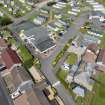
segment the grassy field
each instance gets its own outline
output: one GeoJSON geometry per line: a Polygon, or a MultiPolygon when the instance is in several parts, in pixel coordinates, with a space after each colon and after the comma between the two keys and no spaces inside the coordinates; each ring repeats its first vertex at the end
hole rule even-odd
{"type": "Polygon", "coordinates": [[[65,81],[66,76],[67,78],[68,71],[59,69],[57,73],[56,74],[56,75],[61,82],[64,86],[66,88],[68,88],[68,85],[65,81]]]}
{"type": "Polygon", "coordinates": [[[68,57],[67,58],[66,62],[71,65],[78,63],[77,62],[77,55],[73,53],[70,53],[68,57]]]}
{"type": "Polygon", "coordinates": [[[20,50],[20,54],[21,56],[25,67],[30,68],[33,64],[33,57],[25,46],[21,44],[18,49],[20,50]]]}
{"type": "Polygon", "coordinates": [[[105,48],[105,33],[101,39],[100,49],[101,48],[105,48]]]}
{"type": "Polygon", "coordinates": [[[105,105],[105,74],[103,73],[99,73],[96,78],[96,82],[94,86],[94,94],[93,99],[91,103],[91,105],[105,105]]]}
{"type": "Polygon", "coordinates": [[[70,39],[66,45],[64,47],[57,55],[55,59],[53,60],[52,65],[55,66],[56,66],[56,65],[62,57],[67,50],[71,45],[72,42],[74,38],[72,39],[70,39]]]}

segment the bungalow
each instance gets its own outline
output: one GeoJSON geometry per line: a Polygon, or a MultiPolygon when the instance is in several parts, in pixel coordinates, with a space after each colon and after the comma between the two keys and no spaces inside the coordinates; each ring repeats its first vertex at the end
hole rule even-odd
{"type": "Polygon", "coordinates": [[[91,45],[90,43],[87,47],[87,49],[96,54],[98,53],[98,48],[97,44],[93,43],[91,45]]]}
{"type": "Polygon", "coordinates": [[[38,16],[32,21],[37,25],[42,25],[44,22],[45,24],[45,22],[47,19],[47,17],[42,16],[38,16]]]}
{"type": "Polygon", "coordinates": [[[14,67],[21,66],[21,62],[20,59],[15,51],[10,48],[6,48],[1,54],[1,57],[5,65],[8,70],[12,70],[14,67]]]}
{"type": "Polygon", "coordinates": [[[96,57],[97,57],[94,53],[89,50],[86,50],[86,51],[82,59],[84,61],[87,63],[95,63],[96,57]]]}
{"type": "Polygon", "coordinates": [[[57,5],[53,5],[53,8],[58,9],[60,9],[61,11],[62,7],[57,5]]]}
{"type": "Polygon", "coordinates": [[[80,9],[78,9],[72,8],[72,11],[77,12],[77,13],[80,12],[80,9]]]}
{"type": "Polygon", "coordinates": [[[96,11],[92,12],[92,15],[89,16],[89,18],[91,20],[91,19],[99,19],[100,22],[102,19],[104,19],[104,14],[95,9],[96,11]],[[98,11],[98,12],[97,12],[98,11]]]}
{"type": "Polygon", "coordinates": [[[68,24],[63,20],[58,20],[58,22],[65,26],[68,24]]]}
{"type": "Polygon", "coordinates": [[[78,84],[79,84],[79,85],[84,87],[85,88],[90,91],[92,91],[93,86],[94,82],[91,78],[90,80],[90,76],[89,72],[83,72],[81,73],[76,76],[75,75],[74,82],[78,84]]]}
{"type": "Polygon", "coordinates": [[[92,30],[88,30],[87,33],[94,36],[99,37],[103,37],[102,33],[97,31],[92,30]]]}
{"type": "Polygon", "coordinates": [[[97,46],[97,44],[91,43],[93,44],[89,44],[83,56],[82,60],[86,63],[95,63],[97,56],[98,55],[96,55],[98,51],[97,46]]]}
{"type": "Polygon", "coordinates": [[[57,32],[59,30],[59,26],[58,28],[55,24],[52,23],[47,26],[47,27],[49,31],[53,31],[57,32]]]}
{"type": "Polygon", "coordinates": [[[14,97],[12,97],[12,94],[17,91],[20,91],[21,92],[25,90],[30,87],[33,83],[31,79],[31,78],[27,72],[24,68],[25,67],[20,66],[19,67],[15,67],[10,71],[5,72],[7,73],[2,74],[2,78],[3,78],[7,86],[9,93],[10,95],[11,93],[11,96],[14,100],[14,97]]]}
{"type": "Polygon", "coordinates": [[[42,27],[37,27],[39,26],[35,27],[29,30],[24,31],[24,29],[22,33],[21,31],[20,37],[25,43],[26,45],[30,45],[30,47],[31,47],[37,52],[41,54],[44,53],[48,52],[56,46],[54,42],[52,41],[54,40],[49,37],[49,34],[46,28],[42,27]]]}
{"type": "Polygon", "coordinates": [[[21,66],[17,68],[16,67],[11,71],[9,71],[6,73],[2,75],[2,77],[5,82],[4,82],[6,85],[9,93],[11,97],[14,104],[15,105],[28,105],[26,104],[31,105],[50,105],[47,99],[41,90],[38,88],[33,86],[34,84],[31,79],[31,78],[25,69],[21,66]]]}
{"type": "Polygon", "coordinates": [[[27,21],[23,21],[21,22],[16,24],[12,24],[9,28],[14,34],[15,35],[17,39],[24,41],[24,42],[30,51],[31,50],[32,52],[36,52],[41,54],[44,53],[51,51],[49,50],[53,48],[56,46],[52,39],[49,37],[49,31],[48,33],[47,28],[41,27],[43,26],[35,25],[34,23],[27,21]]]}
{"type": "Polygon", "coordinates": [[[73,91],[77,96],[79,96],[84,97],[85,95],[85,91],[82,87],[78,86],[74,88],[73,91]]]}
{"type": "Polygon", "coordinates": [[[73,11],[68,11],[68,15],[69,14],[76,16],[78,15],[78,13],[73,11]]]}
{"type": "Polygon", "coordinates": [[[96,37],[88,35],[84,36],[83,44],[86,46],[88,46],[88,45],[93,43],[98,44],[102,43],[101,42],[100,39],[99,39],[96,37]]]}

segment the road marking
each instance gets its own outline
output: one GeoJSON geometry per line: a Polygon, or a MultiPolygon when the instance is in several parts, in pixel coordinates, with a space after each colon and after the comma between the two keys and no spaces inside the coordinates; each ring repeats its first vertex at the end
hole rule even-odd
{"type": "Polygon", "coordinates": [[[60,81],[58,81],[51,86],[55,87],[60,84],[60,81]]]}

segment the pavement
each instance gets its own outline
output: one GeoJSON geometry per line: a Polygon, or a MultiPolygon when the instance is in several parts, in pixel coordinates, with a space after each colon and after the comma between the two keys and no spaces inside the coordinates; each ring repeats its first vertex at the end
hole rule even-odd
{"type": "MultiPolygon", "coordinates": [[[[78,17],[79,18],[75,20],[75,24],[73,24],[70,28],[66,34],[65,32],[65,34],[60,40],[57,44],[56,48],[55,48],[53,53],[52,53],[50,57],[42,59],[41,60],[42,67],[41,69],[44,74],[50,82],[52,85],[58,82],[58,78],[57,80],[54,70],[54,69],[51,64],[52,62],[55,58],[57,54],[58,54],[68,41],[69,39],[74,37],[78,33],[80,28],[84,23],[87,19],[87,13],[85,13],[81,15],[78,17]]],[[[57,89],[59,95],[63,100],[65,104],[66,105],[75,105],[74,101],[73,100],[68,91],[68,89],[67,91],[61,83],[60,83],[54,87],[57,89]]]]}

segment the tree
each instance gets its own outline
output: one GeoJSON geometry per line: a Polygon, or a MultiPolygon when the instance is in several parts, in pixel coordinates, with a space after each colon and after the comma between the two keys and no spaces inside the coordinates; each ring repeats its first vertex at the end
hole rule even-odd
{"type": "Polygon", "coordinates": [[[11,23],[12,23],[11,19],[5,16],[6,17],[0,17],[0,25],[3,26],[7,25],[11,23]]]}

